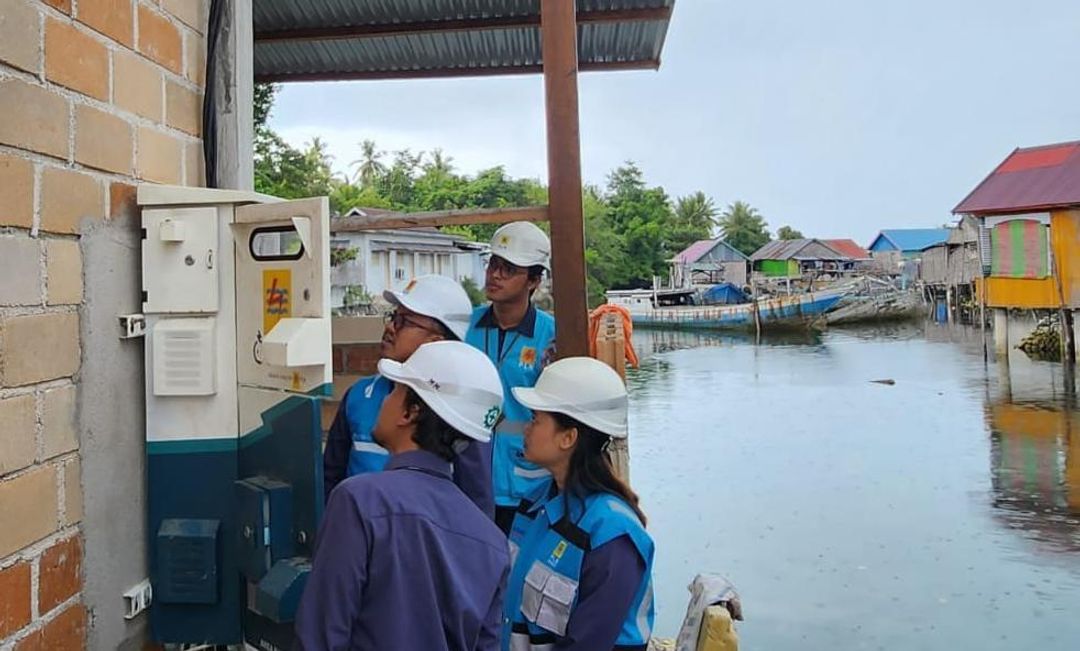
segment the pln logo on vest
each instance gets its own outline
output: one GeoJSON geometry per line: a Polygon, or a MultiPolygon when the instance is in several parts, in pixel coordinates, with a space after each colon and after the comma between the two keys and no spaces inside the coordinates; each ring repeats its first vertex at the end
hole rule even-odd
{"type": "Polygon", "coordinates": [[[519,357],[519,365],[523,368],[534,368],[537,360],[537,351],[535,347],[528,346],[524,346],[521,350],[519,357]]]}
{"type": "Polygon", "coordinates": [[[564,540],[560,540],[552,552],[547,562],[552,567],[556,566],[564,554],[568,546],[567,542],[564,540]]]}

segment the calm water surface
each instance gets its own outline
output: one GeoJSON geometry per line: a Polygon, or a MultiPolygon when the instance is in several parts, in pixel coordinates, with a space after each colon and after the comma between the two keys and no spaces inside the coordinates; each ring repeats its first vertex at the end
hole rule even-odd
{"type": "Polygon", "coordinates": [[[774,651],[817,649],[951,649],[1073,651],[1080,649],[1080,417],[1057,364],[1033,363],[1014,353],[1010,364],[984,364],[979,330],[917,325],[903,328],[830,332],[822,337],[769,340],[758,346],[746,339],[683,333],[637,331],[633,339],[645,361],[630,374],[632,480],[642,497],[658,547],[655,576],[659,636],[675,636],[687,603],[686,585],[698,571],[728,575],[742,593],[747,620],[739,629],[744,648],[774,651]],[[892,386],[870,381],[894,379],[892,386]]]}

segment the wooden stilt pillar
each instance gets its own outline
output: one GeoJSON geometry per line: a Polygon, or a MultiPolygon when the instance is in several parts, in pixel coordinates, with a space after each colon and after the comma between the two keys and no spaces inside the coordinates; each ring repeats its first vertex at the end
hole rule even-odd
{"type": "Polygon", "coordinates": [[[578,106],[576,3],[565,0],[541,0],[541,43],[543,58],[547,135],[550,227],[552,240],[553,284],[556,324],[556,345],[558,357],[588,355],[588,328],[585,277],[583,215],[578,106]]]}

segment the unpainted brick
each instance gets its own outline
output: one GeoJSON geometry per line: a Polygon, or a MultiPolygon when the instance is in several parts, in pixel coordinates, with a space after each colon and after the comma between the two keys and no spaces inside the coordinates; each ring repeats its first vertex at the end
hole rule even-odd
{"type": "Polygon", "coordinates": [[[208,4],[205,0],[163,0],[161,4],[165,10],[190,27],[201,33],[205,33],[207,25],[208,13],[207,14],[208,4]]]}
{"type": "Polygon", "coordinates": [[[30,0],[7,0],[0,14],[0,61],[17,68],[36,74],[40,68],[39,56],[40,44],[40,24],[38,6],[30,0]]]}
{"type": "Polygon", "coordinates": [[[0,126],[0,143],[45,154],[66,160],[69,153],[69,103],[65,98],[42,87],[12,78],[0,79],[0,126]]]}
{"type": "Polygon", "coordinates": [[[75,416],[76,400],[76,387],[73,385],[48,391],[44,395],[43,434],[43,452],[42,459],[47,459],[78,449],[78,439],[75,416]]]}
{"type": "Polygon", "coordinates": [[[57,528],[58,509],[56,483],[56,470],[54,466],[42,466],[14,478],[0,480],[0,522],[5,523],[0,529],[0,557],[5,557],[53,533],[57,528]]]}
{"type": "Polygon", "coordinates": [[[160,67],[138,55],[129,52],[115,51],[113,57],[114,103],[119,107],[160,123],[163,117],[162,79],[163,75],[160,67]]]}
{"type": "Polygon", "coordinates": [[[110,193],[108,218],[112,220],[124,218],[130,218],[134,219],[138,216],[137,193],[137,188],[133,185],[121,182],[113,182],[110,186],[110,193]]]}
{"type": "Polygon", "coordinates": [[[140,3],[138,11],[138,51],[177,74],[183,74],[183,65],[182,38],[179,29],[162,15],[140,3]]]}
{"type": "Polygon", "coordinates": [[[78,535],[59,542],[42,553],[39,564],[39,613],[43,615],[76,594],[81,589],[82,540],[78,535]]]}
{"type": "Polygon", "coordinates": [[[41,301],[40,272],[40,245],[38,240],[25,237],[0,237],[0,305],[39,305],[41,301]]]}
{"type": "Polygon", "coordinates": [[[33,463],[36,450],[35,434],[36,426],[35,401],[33,394],[27,394],[4,399],[0,399],[0,423],[3,423],[3,434],[0,438],[0,475],[8,474],[26,467],[33,463]]]}
{"type": "Polygon", "coordinates": [[[45,3],[59,10],[66,14],[70,15],[72,10],[72,0],[44,0],[45,3]]]}
{"type": "Polygon", "coordinates": [[[33,219],[34,175],[33,164],[26,160],[0,153],[0,226],[13,226],[31,228],[33,219]]]}
{"type": "Polygon", "coordinates": [[[201,131],[202,115],[202,96],[174,82],[166,81],[166,120],[168,125],[195,136],[199,136],[201,131]]]}
{"type": "Polygon", "coordinates": [[[98,40],[76,28],[73,24],[49,18],[46,22],[45,39],[45,67],[46,77],[51,81],[103,101],[109,101],[109,61],[107,48],[98,40]]]}
{"type": "Polygon", "coordinates": [[[132,0],[79,0],[77,8],[77,19],[88,26],[108,37],[130,48],[134,43],[134,24],[132,0]]]}
{"type": "Polygon", "coordinates": [[[147,127],[140,127],[138,131],[138,152],[136,168],[138,177],[142,179],[161,183],[178,184],[182,183],[183,150],[181,141],[177,138],[147,127]]]}
{"type": "Polygon", "coordinates": [[[81,252],[77,241],[69,240],[50,240],[46,247],[46,293],[48,305],[78,304],[82,301],[83,289],[82,266],[81,252]]]}
{"type": "Polygon", "coordinates": [[[78,233],[83,219],[99,220],[103,217],[104,205],[104,192],[102,184],[90,175],[65,169],[48,167],[43,170],[42,177],[41,206],[41,230],[58,233],[78,233]]]}
{"type": "Polygon", "coordinates": [[[185,177],[185,185],[195,187],[204,187],[206,183],[205,178],[205,165],[203,147],[202,141],[194,143],[187,143],[185,151],[185,164],[186,168],[185,177]]]}
{"type": "Polygon", "coordinates": [[[117,116],[86,106],[81,105],[76,108],[75,160],[90,167],[123,174],[130,174],[132,169],[132,129],[130,124],[117,116]]]}
{"type": "Polygon", "coordinates": [[[64,465],[65,521],[65,525],[71,525],[80,522],[83,516],[83,494],[81,482],[81,461],[76,458],[64,465]]]}
{"type": "Polygon", "coordinates": [[[7,317],[2,322],[2,338],[0,345],[3,386],[19,386],[71,376],[78,370],[80,362],[78,315],[74,313],[49,314],[7,317]]]}
{"type": "Polygon", "coordinates": [[[205,38],[192,32],[185,33],[185,76],[190,80],[201,86],[205,86],[206,46],[205,38]]]}
{"type": "Polygon", "coordinates": [[[78,651],[86,648],[86,631],[87,613],[85,607],[81,604],[74,604],[46,624],[43,628],[31,635],[19,641],[15,647],[15,651],[34,651],[51,650],[78,651]]]}
{"type": "Polygon", "coordinates": [[[21,562],[0,571],[0,639],[4,638],[26,626],[31,620],[31,568],[29,563],[21,562]]]}

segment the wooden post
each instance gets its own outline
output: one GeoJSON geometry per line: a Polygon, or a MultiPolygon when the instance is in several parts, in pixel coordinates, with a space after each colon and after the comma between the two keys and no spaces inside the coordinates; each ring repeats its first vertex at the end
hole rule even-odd
{"type": "Polygon", "coordinates": [[[254,88],[252,0],[222,0],[220,33],[216,35],[215,53],[208,85],[212,85],[213,105],[211,109],[215,119],[216,152],[209,168],[207,182],[212,187],[245,190],[254,190],[254,132],[253,99],[254,88]]]}
{"type": "MultiPolygon", "coordinates": [[[[625,382],[626,370],[625,334],[622,321],[619,317],[613,314],[607,314],[603,318],[598,329],[597,340],[597,359],[611,366],[625,382]]],[[[614,439],[609,448],[609,456],[617,476],[630,485],[628,439],[614,439]]]]}
{"type": "Polygon", "coordinates": [[[552,241],[553,291],[555,305],[557,353],[559,357],[588,355],[588,330],[585,273],[583,215],[579,130],[577,73],[578,69],[576,3],[568,0],[541,0],[541,45],[543,57],[547,136],[550,228],[552,241]]]}

